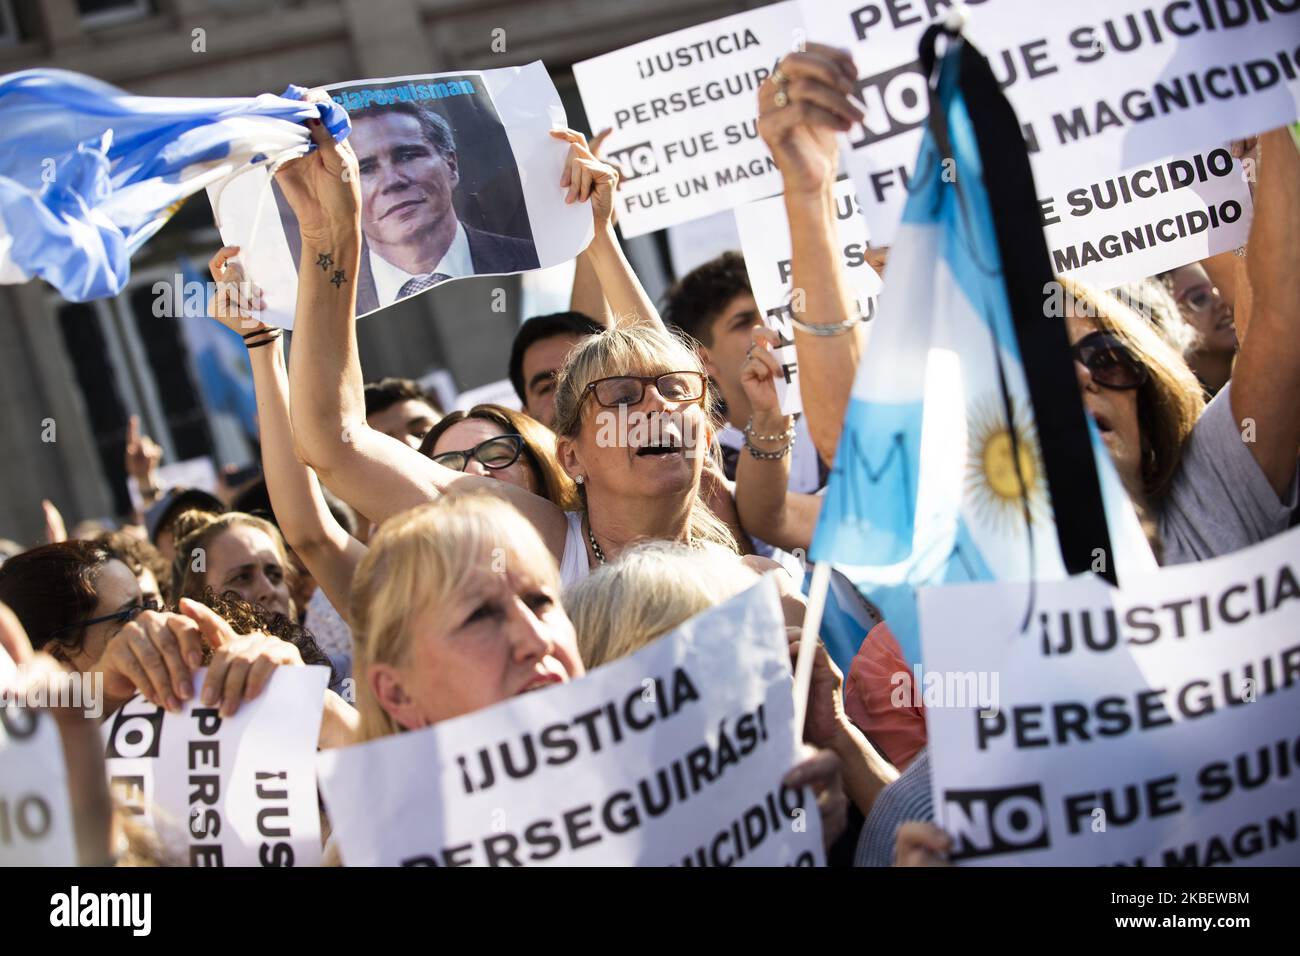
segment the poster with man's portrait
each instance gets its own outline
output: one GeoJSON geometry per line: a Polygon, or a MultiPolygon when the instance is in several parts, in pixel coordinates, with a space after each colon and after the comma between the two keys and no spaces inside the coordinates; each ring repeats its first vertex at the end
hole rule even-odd
{"type": "MultiPolygon", "coordinates": [[[[579,253],[591,236],[590,209],[565,204],[560,182],[568,146],[548,135],[550,129],[567,124],[557,94],[542,63],[525,67],[339,83],[322,89],[349,113],[353,129],[348,140],[358,159],[362,205],[362,255],[356,282],[358,317],[448,281],[469,276],[518,273],[565,262],[579,253]]],[[[239,245],[246,275],[263,290],[271,324],[290,327],[301,248],[297,220],[275,181],[234,180],[213,202],[224,242],[239,245]],[[252,248],[239,240],[241,232],[252,239],[252,248]]]]}

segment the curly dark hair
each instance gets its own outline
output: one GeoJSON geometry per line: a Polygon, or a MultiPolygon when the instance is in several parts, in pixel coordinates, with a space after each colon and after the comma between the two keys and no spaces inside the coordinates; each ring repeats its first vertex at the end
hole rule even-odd
{"type": "Polygon", "coordinates": [[[309,629],[278,613],[272,613],[244,600],[234,591],[219,593],[208,585],[195,599],[211,609],[226,621],[237,634],[242,635],[260,631],[294,645],[298,650],[305,665],[324,665],[330,669],[330,685],[336,683],[339,677],[327,655],[320,649],[309,629]]]}
{"type": "Polygon", "coordinates": [[[707,347],[712,344],[712,324],[728,303],[738,295],[751,293],[751,287],[742,254],[734,251],[728,251],[696,268],[677,281],[666,293],[662,316],[665,323],[680,330],[707,347]]]}

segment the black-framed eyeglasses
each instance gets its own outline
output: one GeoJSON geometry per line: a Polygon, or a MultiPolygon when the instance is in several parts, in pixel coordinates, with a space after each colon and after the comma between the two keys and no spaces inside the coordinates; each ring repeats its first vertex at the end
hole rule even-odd
{"type": "Polygon", "coordinates": [[[486,468],[496,470],[507,468],[518,460],[524,446],[523,437],[517,434],[508,434],[488,439],[469,449],[457,451],[449,451],[432,456],[433,461],[455,471],[464,471],[471,459],[476,460],[486,468]]]}
{"type": "Polygon", "coordinates": [[[1107,388],[1122,390],[1137,388],[1146,383],[1149,377],[1149,369],[1135,358],[1124,343],[1116,336],[1108,332],[1096,331],[1082,338],[1072,348],[1074,358],[1088,369],[1094,381],[1107,388]]]}
{"type": "Polygon", "coordinates": [[[587,385],[583,397],[584,402],[588,395],[594,395],[599,404],[608,408],[636,405],[643,399],[646,385],[652,382],[664,401],[679,402],[699,401],[704,395],[705,383],[704,374],[694,371],[673,371],[654,376],[613,376],[599,379],[587,385]]]}
{"type": "Polygon", "coordinates": [[[160,603],[151,597],[114,613],[93,618],[59,628],[49,633],[48,637],[52,639],[63,633],[85,628],[100,623],[111,621],[118,621],[124,624],[128,623],[144,611],[161,611],[160,603]]]}

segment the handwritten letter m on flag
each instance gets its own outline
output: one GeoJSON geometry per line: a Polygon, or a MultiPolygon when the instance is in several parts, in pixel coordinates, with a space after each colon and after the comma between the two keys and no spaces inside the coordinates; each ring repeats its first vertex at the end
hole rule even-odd
{"type": "Polygon", "coordinates": [[[1051,580],[1094,569],[1115,580],[1117,560],[1150,568],[1152,556],[1097,431],[1084,414],[1063,318],[1043,309],[1053,279],[1028,162],[1018,123],[979,51],[936,27],[922,39],[922,61],[933,76],[938,36],[949,37],[924,138],[868,346],[858,371],[812,550],[812,560],[834,562],[880,607],[906,658],[920,660],[914,592],[917,586],[976,580],[1051,580]]]}

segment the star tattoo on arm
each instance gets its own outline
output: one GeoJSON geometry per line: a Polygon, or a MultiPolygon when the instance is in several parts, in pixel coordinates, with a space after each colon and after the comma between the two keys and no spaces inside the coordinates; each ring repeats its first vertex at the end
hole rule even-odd
{"type": "Polygon", "coordinates": [[[318,256],[316,264],[324,271],[328,271],[333,265],[333,261],[332,254],[328,253],[323,253],[318,256]]]}
{"type": "Polygon", "coordinates": [[[346,280],[344,271],[340,270],[336,270],[329,281],[338,289],[346,280]]]}

